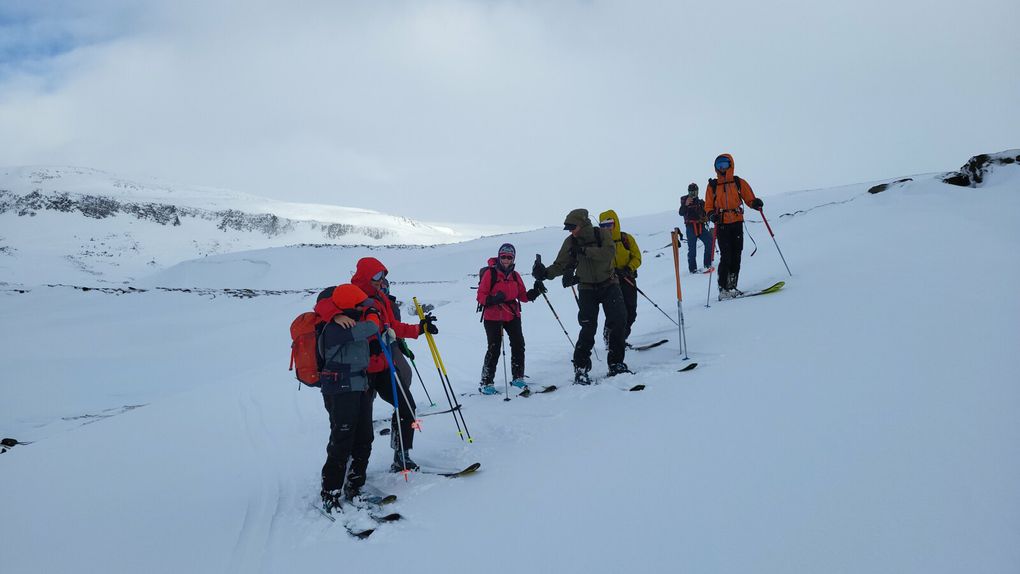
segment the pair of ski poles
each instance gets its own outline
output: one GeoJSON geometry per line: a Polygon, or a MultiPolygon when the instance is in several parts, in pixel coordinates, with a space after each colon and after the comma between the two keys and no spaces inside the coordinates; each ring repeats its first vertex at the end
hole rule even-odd
{"type": "MultiPolygon", "coordinates": [[[[429,349],[438,372],[441,383],[449,405],[449,411],[453,416],[458,434],[463,440],[474,443],[462,413],[462,409],[452,385],[433,336],[427,329],[423,329],[429,349]]],[[[425,313],[415,296],[413,302],[420,321],[426,321],[425,313]]]]}

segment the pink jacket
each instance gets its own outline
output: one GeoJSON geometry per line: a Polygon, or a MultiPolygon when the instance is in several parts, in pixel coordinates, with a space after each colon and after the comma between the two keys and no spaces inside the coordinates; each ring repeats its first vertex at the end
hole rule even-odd
{"type": "Polygon", "coordinates": [[[519,273],[513,270],[507,272],[499,269],[496,257],[488,260],[489,266],[481,276],[477,294],[477,302],[484,307],[482,319],[493,321],[510,321],[521,315],[520,303],[529,301],[526,292],[527,290],[519,273]],[[496,305],[485,306],[486,298],[500,291],[505,294],[504,302],[496,305]],[[496,280],[493,285],[491,274],[496,273],[496,280]]]}

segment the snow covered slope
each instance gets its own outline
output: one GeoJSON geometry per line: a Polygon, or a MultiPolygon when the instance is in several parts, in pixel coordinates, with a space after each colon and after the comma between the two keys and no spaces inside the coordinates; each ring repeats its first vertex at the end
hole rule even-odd
{"type": "Polygon", "coordinates": [[[148,182],[141,183],[95,170],[64,167],[28,167],[0,170],[0,281],[12,284],[62,283],[87,284],[121,284],[184,260],[214,254],[301,243],[354,245],[435,244],[461,241],[506,230],[495,227],[437,225],[363,209],[281,202],[232,191],[148,182]]]}
{"type": "MultiPolygon", "coordinates": [[[[385,472],[391,457],[386,436],[376,440],[369,481],[401,497],[392,508],[407,517],[359,542],[312,510],[328,427],[318,393],[301,390],[286,369],[291,318],[310,307],[318,287],[346,280],[359,256],[375,255],[390,267],[396,295],[437,305],[440,351],[458,392],[474,391],[485,343],[473,303],[477,269],[506,239],[516,244],[522,269],[538,252],[551,259],[565,233],[555,228],[432,248],[292,247],[216,256],[175,266],[125,291],[84,291],[67,287],[0,290],[4,345],[0,346],[0,434],[34,442],[0,455],[0,572],[254,572],[387,571],[410,568],[423,572],[932,572],[1020,572],[1020,418],[1020,389],[1012,356],[1019,344],[1020,227],[988,223],[988,214],[1020,210],[1020,169],[1011,150],[968,188],[943,183],[940,176],[916,176],[871,194],[872,183],[769,197],[764,210],[795,276],[790,278],[756,213],[747,226],[759,249],[746,239],[741,285],[746,288],[788,280],[783,292],[753,299],[717,302],[705,276],[682,275],[687,338],[697,370],[680,374],[676,326],[642,299],[632,343],[669,337],[668,345],[626,357],[636,375],[587,388],[568,386],[570,347],[544,302],[524,306],[528,372],[534,382],[565,385],[555,393],[528,398],[462,397],[474,444],[460,441],[448,416],[426,417],[414,451],[415,460],[456,465],[480,460],[481,472],[456,481],[417,474],[407,482],[385,472]],[[619,390],[633,382],[648,385],[642,393],[619,390]]],[[[673,213],[634,219],[613,205],[588,207],[593,213],[614,207],[646,253],[638,285],[672,316],[676,305],[668,230],[678,223],[673,213]]],[[[411,343],[431,398],[446,404],[423,340],[411,343]]],[[[575,337],[573,297],[555,283],[549,297],[575,337]]],[[[388,406],[377,400],[376,418],[385,419],[388,406]]],[[[420,405],[428,403],[417,381],[413,389],[420,405]]]]}

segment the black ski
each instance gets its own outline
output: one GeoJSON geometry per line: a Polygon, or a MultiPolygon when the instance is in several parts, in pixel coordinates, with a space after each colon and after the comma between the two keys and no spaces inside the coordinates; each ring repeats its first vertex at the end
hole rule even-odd
{"type": "Polygon", "coordinates": [[[678,369],[678,372],[683,372],[692,370],[698,366],[698,363],[694,362],[693,362],[689,364],[680,369],[678,369]]]}
{"type": "Polygon", "coordinates": [[[645,389],[646,385],[642,384],[638,384],[628,389],[627,390],[631,392],[641,391],[645,389]]]}
{"type": "Polygon", "coordinates": [[[668,339],[663,339],[656,342],[644,345],[631,347],[630,351],[631,350],[638,351],[643,351],[651,349],[662,345],[668,342],[668,339]]]}
{"type": "Polygon", "coordinates": [[[421,466],[418,472],[426,474],[431,474],[451,478],[455,478],[464,476],[475,473],[480,467],[480,463],[476,462],[468,466],[461,470],[441,469],[433,467],[421,466]]]}
{"type": "Polygon", "coordinates": [[[553,392],[559,388],[555,385],[544,386],[538,385],[530,385],[520,392],[518,396],[523,397],[528,397],[534,394],[543,394],[553,392]]]}

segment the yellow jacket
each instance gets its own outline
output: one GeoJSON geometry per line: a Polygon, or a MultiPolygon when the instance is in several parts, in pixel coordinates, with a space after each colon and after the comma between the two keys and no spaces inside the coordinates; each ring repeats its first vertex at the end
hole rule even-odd
{"type": "Polygon", "coordinates": [[[616,251],[614,265],[617,269],[628,268],[636,278],[636,272],[642,261],[641,251],[635,239],[631,235],[621,231],[619,218],[614,210],[607,210],[600,214],[600,226],[604,232],[608,228],[602,224],[612,221],[611,233],[616,246],[616,251]]]}

